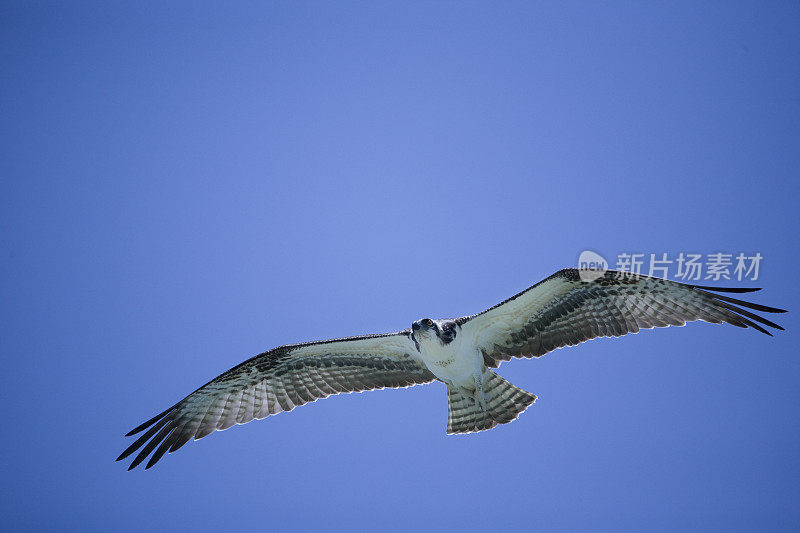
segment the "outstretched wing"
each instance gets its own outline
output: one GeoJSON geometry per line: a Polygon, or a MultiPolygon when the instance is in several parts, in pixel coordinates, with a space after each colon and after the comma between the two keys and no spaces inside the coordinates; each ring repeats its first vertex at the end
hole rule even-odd
{"type": "Polygon", "coordinates": [[[744,328],[751,327],[766,334],[771,335],[761,324],[783,330],[780,326],[742,307],[770,313],[781,313],[786,311],[719,295],[714,292],[742,293],[760,290],[748,288],[717,288],[689,285],[664,279],[613,271],[588,273],[595,280],[583,282],[578,269],[564,269],[509,299],[479,314],[456,320],[463,332],[471,336],[483,352],[486,365],[495,368],[503,361],[516,357],[539,357],[559,347],[575,345],[596,337],[616,337],[656,327],[683,326],[688,322],[700,320],[712,323],[727,323],[744,328]]]}
{"type": "Polygon", "coordinates": [[[217,430],[221,430],[256,419],[261,419],[334,394],[392,387],[403,387],[431,382],[436,378],[418,357],[407,331],[390,334],[348,338],[279,347],[251,358],[217,377],[168,409],[132,430],[126,437],[147,430],[116,459],[122,460],[141,448],[128,470],[134,468],[155,450],[145,468],[150,468],[167,452],[174,452],[191,439],[200,439],[217,430]]]}

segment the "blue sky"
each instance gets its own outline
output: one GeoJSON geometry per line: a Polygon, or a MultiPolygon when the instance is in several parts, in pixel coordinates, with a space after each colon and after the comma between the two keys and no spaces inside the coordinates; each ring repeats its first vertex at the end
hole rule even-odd
{"type": "Polygon", "coordinates": [[[416,318],[459,316],[484,309],[564,267],[574,266],[582,249],[601,253],[758,252],[764,256],[755,301],[796,311],[800,306],[796,280],[800,151],[800,5],[788,2],[556,3],[262,3],[214,4],[4,2],[0,8],[0,164],[2,308],[0,342],[4,366],[0,516],[5,530],[343,529],[783,530],[800,528],[800,378],[795,313],[778,317],[787,330],[770,339],[751,330],[696,324],[592,343],[501,366],[500,374],[540,398],[517,422],[475,436],[445,437],[446,397],[442,385],[340,396],[189,444],[150,470],[130,472],[113,460],[129,442],[122,434],[250,355],[281,344],[405,328],[416,318]]]}

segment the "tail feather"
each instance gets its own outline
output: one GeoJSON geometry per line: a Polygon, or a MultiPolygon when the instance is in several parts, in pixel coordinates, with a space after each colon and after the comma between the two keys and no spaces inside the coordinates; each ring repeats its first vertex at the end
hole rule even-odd
{"type": "Polygon", "coordinates": [[[447,434],[476,432],[490,429],[499,424],[504,424],[514,420],[530,405],[538,398],[534,395],[514,386],[491,370],[487,370],[484,375],[484,391],[486,399],[486,410],[477,402],[471,392],[448,385],[448,392],[449,412],[447,430],[447,434]]]}

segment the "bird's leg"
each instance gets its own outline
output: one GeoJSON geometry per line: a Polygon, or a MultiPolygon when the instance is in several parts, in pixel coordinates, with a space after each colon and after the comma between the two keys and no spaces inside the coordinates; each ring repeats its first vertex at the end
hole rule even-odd
{"type": "Polygon", "coordinates": [[[475,386],[475,399],[476,405],[480,407],[484,412],[488,412],[488,404],[484,388],[484,375],[486,370],[483,359],[482,353],[476,352],[473,361],[474,364],[473,369],[473,378],[475,386]]]}
{"type": "Polygon", "coordinates": [[[484,412],[488,412],[488,408],[487,401],[483,385],[483,378],[482,374],[474,375],[475,389],[475,394],[474,398],[476,403],[484,412]]]}

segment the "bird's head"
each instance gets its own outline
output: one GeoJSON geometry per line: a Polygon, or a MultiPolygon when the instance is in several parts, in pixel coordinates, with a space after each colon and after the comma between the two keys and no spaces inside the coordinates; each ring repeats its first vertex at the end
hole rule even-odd
{"type": "Polygon", "coordinates": [[[457,332],[456,322],[453,320],[433,320],[429,318],[423,318],[412,323],[411,332],[411,337],[419,347],[419,342],[424,342],[437,341],[444,345],[448,344],[455,339],[457,332]]]}
{"type": "Polygon", "coordinates": [[[423,318],[412,323],[412,334],[418,339],[426,338],[430,336],[438,336],[439,332],[439,328],[435,321],[429,318],[423,318]]]}

